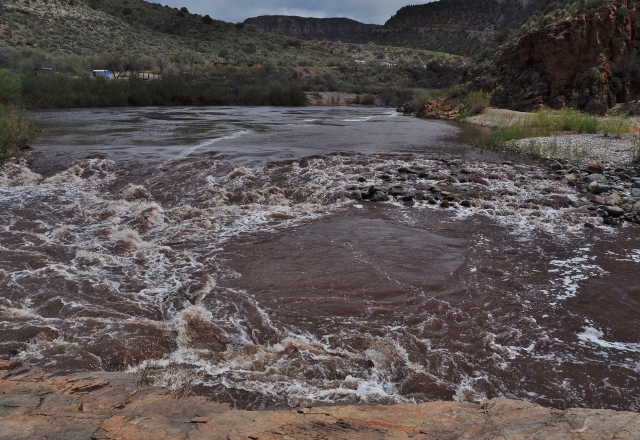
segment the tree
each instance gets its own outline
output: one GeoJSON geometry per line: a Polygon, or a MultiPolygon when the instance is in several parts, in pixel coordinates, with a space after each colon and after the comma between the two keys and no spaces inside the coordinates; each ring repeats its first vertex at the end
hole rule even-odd
{"type": "Polygon", "coordinates": [[[122,73],[122,68],[123,62],[121,54],[114,52],[108,52],[102,54],[101,59],[102,57],[102,65],[105,69],[110,71],[114,73],[114,78],[117,78],[121,75],[116,75],[116,71],[122,73]]]}

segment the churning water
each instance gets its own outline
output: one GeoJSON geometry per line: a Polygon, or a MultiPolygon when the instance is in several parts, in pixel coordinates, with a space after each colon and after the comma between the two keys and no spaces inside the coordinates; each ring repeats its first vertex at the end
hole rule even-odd
{"type": "Polygon", "coordinates": [[[481,154],[465,147],[460,126],[401,117],[386,109],[328,109],[218,108],[128,109],[46,111],[33,114],[44,130],[30,155],[0,170],[0,355],[11,355],[56,373],[100,369],[133,371],[148,364],[158,382],[172,387],[190,381],[195,392],[245,408],[360,402],[381,403],[436,400],[477,400],[498,396],[519,398],[557,407],[577,406],[640,410],[640,271],[640,241],[637,227],[585,229],[587,199],[536,163],[481,154]],[[350,199],[357,187],[365,193],[370,185],[398,190],[400,197],[380,203],[350,199]],[[433,195],[471,202],[443,208],[426,200],[433,195]]]}

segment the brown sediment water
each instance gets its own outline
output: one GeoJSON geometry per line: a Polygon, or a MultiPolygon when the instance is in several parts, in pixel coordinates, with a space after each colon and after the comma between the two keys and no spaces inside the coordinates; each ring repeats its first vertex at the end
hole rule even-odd
{"type": "Polygon", "coordinates": [[[324,404],[421,402],[433,400],[478,400],[495,397],[518,398],[553,407],[588,407],[640,411],[640,347],[637,287],[640,283],[640,240],[635,226],[583,228],[588,216],[586,197],[540,163],[473,151],[459,125],[401,117],[386,109],[318,109],[229,108],[82,109],[34,113],[44,132],[28,157],[3,167],[0,176],[0,354],[38,365],[55,374],[92,370],[131,371],[149,364],[157,383],[176,386],[189,380],[196,392],[249,409],[324,404]],[[414,195],[379,203],[350,199],[357,187],[365,193],[370,185],[414,195]],[[456,196],[450,207],[439,206],[448,196],[456,196]]]}

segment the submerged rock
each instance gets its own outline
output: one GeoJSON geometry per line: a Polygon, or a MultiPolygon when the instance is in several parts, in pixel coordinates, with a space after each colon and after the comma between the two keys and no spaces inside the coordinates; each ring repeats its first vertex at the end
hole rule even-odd
{"type": "Polygon", "coordinates": [[[372,195],[371,200],[373,202],[379,202],[390,201],[389,196],[385,193],[381,191],[377,191],[372,195]]]}

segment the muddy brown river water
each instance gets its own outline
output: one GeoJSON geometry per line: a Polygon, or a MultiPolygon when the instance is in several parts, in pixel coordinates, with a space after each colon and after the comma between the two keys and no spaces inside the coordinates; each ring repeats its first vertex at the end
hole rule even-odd
{"type": "Polygon", "coordinates": [[[138,372],[147,366],[156,383],[175,388],[189,384],[194,392],[249,409],[343,403],[388,403],[453,399],[474,401],[498,396],[516,398],[560,408],[575,406],[640,411],[640,230],[632,225],[586,227],[589,199],[541,163],[478,152],[467,146],[470,137],[483,135],[469,127],[397,116],[388,109],[203,108],[82,109],[33,113],[44,131],[30,154],[0,170],[0,355],[21,359],[55,374],[98,369],[138,372]],[[396,192],[387,202],[358,200],[372,186],[396,192]]]}

